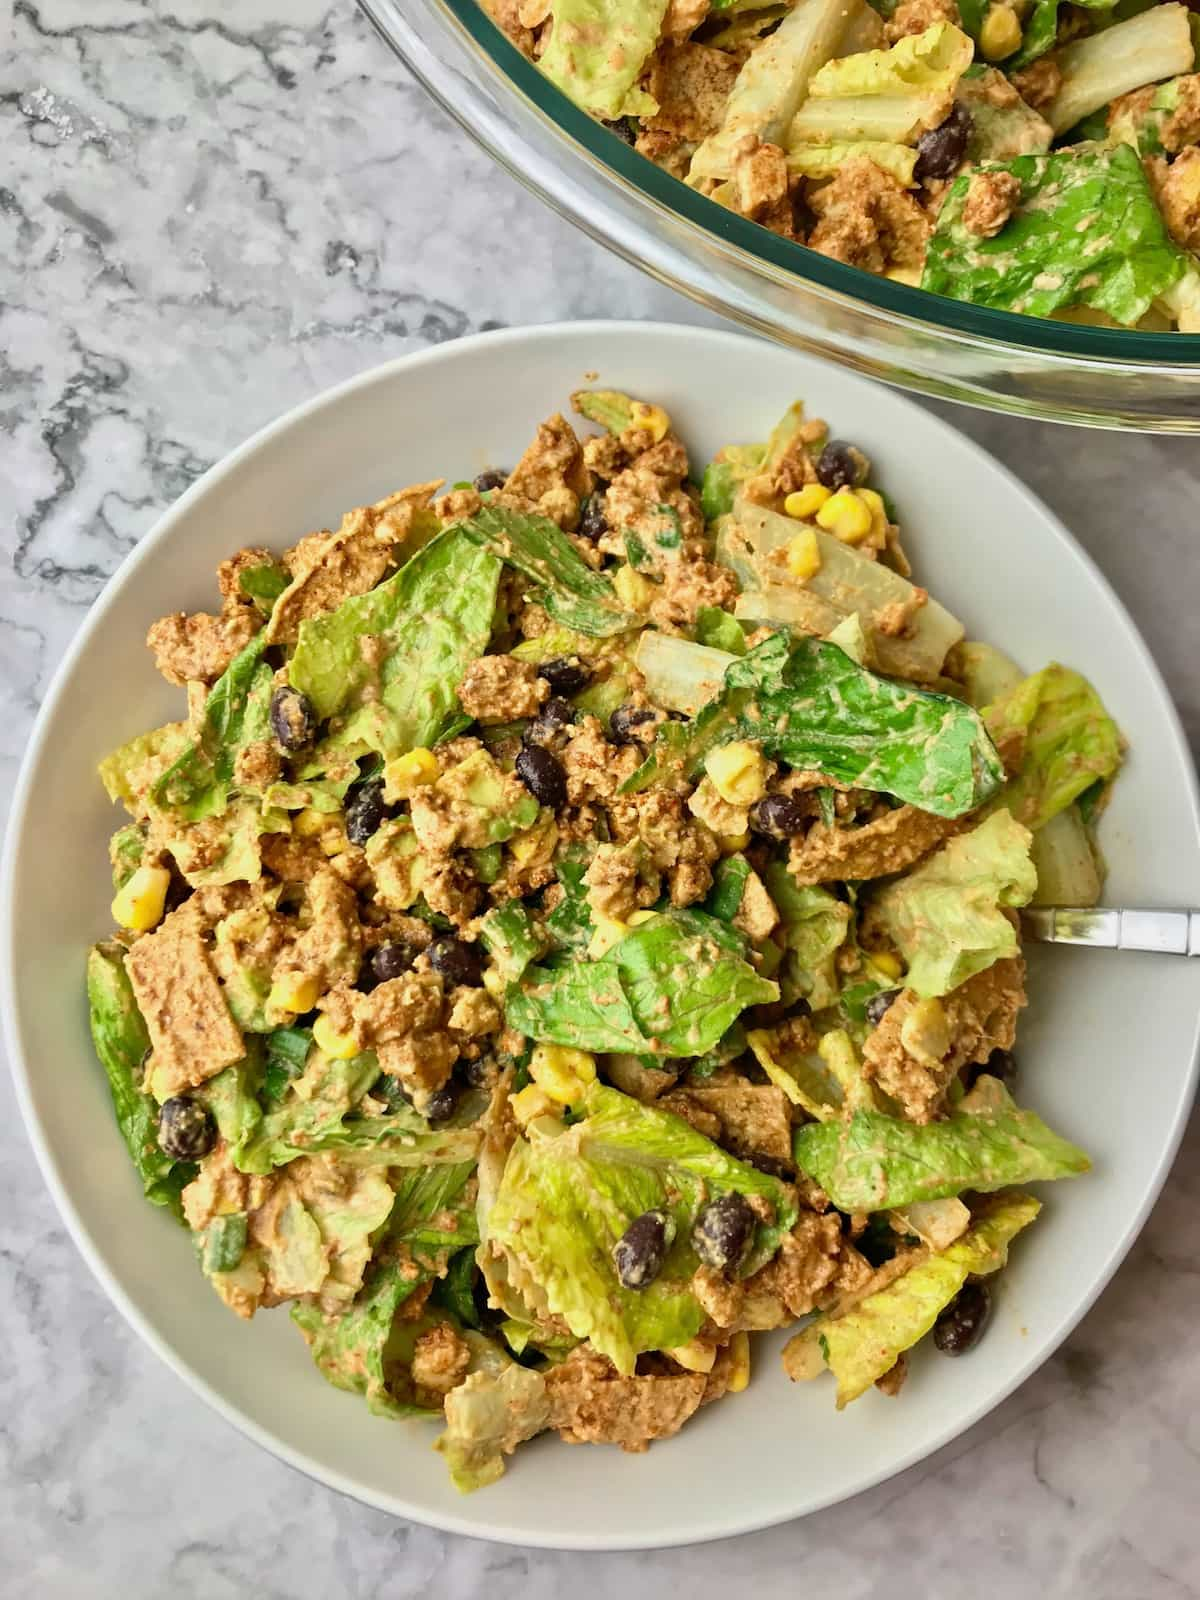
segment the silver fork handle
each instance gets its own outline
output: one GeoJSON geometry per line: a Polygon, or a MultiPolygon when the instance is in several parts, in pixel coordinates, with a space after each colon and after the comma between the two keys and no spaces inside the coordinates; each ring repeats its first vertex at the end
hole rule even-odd
{"type": "Polygon", "coordinates": [[[1032,938],[1046,942],[1148,952],[1200,956],[1200,911],[1120,908],[1027,908],[1021,914],[1023,924],[1032,938]]]}

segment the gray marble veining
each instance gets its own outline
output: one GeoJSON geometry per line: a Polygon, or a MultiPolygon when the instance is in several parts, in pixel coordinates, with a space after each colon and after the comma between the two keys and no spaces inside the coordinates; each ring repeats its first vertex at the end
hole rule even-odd
{"type": "MultiPolygon", "coordinates": [[[[163,508],[209,464],[278,411],[382,358],[488,326],[595,314],[701,320],[702,314],[579,238],[499,173],[442,117],[376,40],[348,0],[19,0],[0,6],[0,497],[6,541],[0,571],[0,795],[6,801],[33,714],[64,646],[106,579],[163,508]]],[[[3,1593],[48,1600],[127,1596],[206,1600],[444,1595],[548,1600],[569,1585],[590,1597],[654,1595],[670,1586],[701,1599],[733,1592],[883,1597],[1162,1600],[1200,1594],[1198,1531],[1200,1142],[1193,1131],[1146,1232],[1111,1287],[1059,1355],[991,1417],[930,1461],[856,1501],[787,1528],[701,1550],[587,1558],[503,1549],[397,1523],[310,1483],[239,1437],[185,1390],[120,1322],[62,1231],[21,1134],[6,1075],[0,1082],[0,1561],[3,1593]]],[[[1200,725],[1194,669],[1200,589],[1196,444],[1094,435],[955,411],[952,415],[1064,515],[1126,598],[1171,684],[1194,742],[1200,725]]]]}

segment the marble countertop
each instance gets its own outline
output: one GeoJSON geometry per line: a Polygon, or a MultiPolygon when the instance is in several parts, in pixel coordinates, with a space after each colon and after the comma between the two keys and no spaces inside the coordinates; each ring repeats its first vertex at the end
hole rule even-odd
{"type": "MultiPolygon", "coordinates": [[[[705,320],[694,308],[602,252],[508,181],[443,117],[378,42],[349,0],[19,0],[0,3],[0,500],[7,540],[0,570],[0,802],[6,803],[32,717],[68,639],[122,557],[195,476],[263,422],[320,389],[395,354],[492,326],[592,315],[705,320]]],[[[1150,1224],[1114,1282],[1059,1355],[984,1422],[923,1465],[844,1506],[770,1532],[691,1551],[585,1557],[505,1549],[396,1522],[311,1483],[249,1444],[208,1410],[142,1346],[102,1295],[61,1227],[26,1147],[6,1073],[0,1086],[0,1555],[6,1592],[41,1600],[125,1595],[204,1600],[445,1595],[540,1600],[572,1584],[588,1597],[655,1595],[671,1584],[698,1600],[738,1591],[866,1597],[1165,1600],[1200,1594],[1198,1265],[1200,1261],[1200,1140],[1193,1129],[1150,1224]]],[[[1195,743],[1200,445],[1097,434],[946,410],[1061,512],[1123,594],[1172,686],[1195,743]]]]}

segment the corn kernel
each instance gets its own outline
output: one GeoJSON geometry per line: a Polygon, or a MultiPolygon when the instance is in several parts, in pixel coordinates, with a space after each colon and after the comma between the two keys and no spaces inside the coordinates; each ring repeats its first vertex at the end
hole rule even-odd
{"type": "Polygon", "coordinates": [[[670,429],[670,418],[662,407],[634,400],[631,405],[631,413],[633,425],[638,428],[649,432],[655,443],[661,442],[670,429]]]}
{"type": "Polygon", "coordinates": [[[979,42],[980,52],[986,60],[998,61],[1014,53],[1020,46],[1022,39],[1022,29],[1014,9],[1005,3],[990,6],[980,29],[979,42]]]}
{"type": "Polygon", "coordinates": [[[858,544],[871,532],[872,512],[855,491],[846,489],[833,494],[816,513],[817,524],[846,544],[858,544]]]}
{"type": "Polygon", "coordinates": [[[415,790],[434,783],[440,774],[436,758],[428,748],[418,747],[387,762],[384,768],[384,796],[387,801],[392,802],[410,797],[415,790]]]}
{"type": "Polygon", "coordinates": [[[537,1045],[532,1052],[529,1065],[531,1079],[551,1101],[564,1106],[573,1104],[581,1099],[589,1084],[596,1079],[595,1057],[589,1052],[567,1047],[551,1045],[537,1045]]]}
{"type": "Polygon", "coordinates": [[[485,968],[482,977],[483,988],[494,998],[502,1000],[507,990],[507,981],[504,975],[496,965],[492,964],[485,968]]]}
{"type": "Polygon", "coordinates": [[[509,1106],[519,1125],[525,1127],[538,1117],[554,1114],[558,1108],[541,1087],[532,1082],[523,1089],[510,1097],[509,1106]]]}
{"type": "Polygon", "coordinates": [[[871,964],[886,976],[892,979],[899,979],[903,972],[903,965],[898,955],[891,951],[883,951],[870,954],[871,964]]]}
{"type": "Polygon", "coordinates": [[[730,1342],[731,1368],[727,1388],[729,1393],[739,1393],[745,1390],[749,1384],[751,1373],[751,1359],[748,1333],[743,1331],[734,1334],[730,1342]]]}
{"type": "Polygon", "coordinates": [[[299,838],[314,838],[323,833],[330,820],[327,815],[311,807],[307,807],[296,814],[292,821],[292,835],[299,838]]]}
{"type": "Polygon", "coordinates": [[[167,868],[144,865],[137,868],[113,899],[111,909],[114,920],[121,926],[134,932],[146,932],[156,926],[163,916],[166,895],[170,882],[170,873],[167,868]]]}
{"type": "Polygon", "coordinates": [[[831,497],[833,491],[821,484],[816,483],[806,485],[801,489],[790,494],[784,500],[784,510],[786,515],[794,519],[805,520],[811,518],[831,497]]]}
{"type": "Polygon", "coordinates": [[[359,1047],[353,1036],[349,1034],[341,1034],[337,1032],[328,1016],[322,1014],[314,1021],[312,1029],[314,1043],[323,1054],[332,1059],[341,1060],[349,1059],[358,1053],[359,1047]]]}
{"type": "Polygon", "coordinates": [[[721,798],[733,805],[748,806],[761,799],[766,790],[767,775],[766,762],[760,750],[748,741],[735,741],[719,747],[708,755],[705,762],[705,770],[721,798]]]}
{"type": "Polygon", "coordinates": [[[940,998],[920,999],[913,1005],[901,1024],[900,1041],[904,1049],[919,1060],[930,1062],[941,1062],[949,1051],[951,1042],[947,1016],[940,998]]]}
{"type": "Polygon", "coordinates": [[[744,850],[750,842],[751,835],[748,830],[736,834],[718,835],[718,842],[721,856],[729,856],[744,850]]]}
{"type": "Polygon", "coordinates": [[[694,1338],[685,1345],[668,1349],[664,1352],[687,1371],[705,1374],[711,1372],[715,1364],[716,1348],[694,1338]]]}
{"type": "Polygon", "coordinates": [[[587,953],[590,959],[599,959],[605,955],[629,933],[629,925],[620,921],[604,918],[597,918],[594,932],[588,946],[587,953]]]}
{"type": "Polygon", "coordinates": [[[268,999],[268,1008],[277,1011],[285,1011],[300,1014],[312,1009],[321,993],[320,977],[299,972],[289,972],[274,980],[268,999]]]}
{"type": "Polygon", "coordinates": [[[789,574],[801,580],[805,580],[815,575],[821,568],[821,556],[815,532],[812,528],[805,528],[788,542],[786,549],[786,563],[789,574]]]}
{"type": "Polygon", "coordinates": [[[319,841],[321,850],[326,857],[334,857],[344,852],[349,846],[350,842],[346,834],[339,828],[331,827],[322,834],[319,841]]]}
{"type": "Polygon", "coordinates": [[[658,592],[657,586],[652,583],[628,564],[621,564],[613,575],[613,585],[618,597],[627,609],[640,613],[646,613],[658,592]]]}

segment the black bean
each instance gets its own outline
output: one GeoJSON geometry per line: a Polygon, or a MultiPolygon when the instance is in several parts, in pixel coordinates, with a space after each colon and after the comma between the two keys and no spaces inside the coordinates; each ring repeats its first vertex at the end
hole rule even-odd
{"type": "Polygon", "coordinates": [[[604,509],[604,496],[598,493],[590,496],[584,502],[577,531],[581,537],[593,542],[597,541],[607,532],[609,527],[604,509]]]}
{"type": "Polygon", "coordinates": [[[632,730],[657,721],[657,713],[651,708],[638,708],[627,704],[617,707],[612,713],[609,720],[609,735],[613,742],[619,745],[628,745],[636,742],[637,737],[632,730]]]}
{"type": "Polygon", "coordinates": [[[591,674],[586,665],[577,657],[562,657],[546,661],[539,666],[537,675],[546,681],[554,696],[570,696],[579,692],[590,682],[591,674]]]}
{"type": "Polygon", "coordinates": [[[957,170],[964,157],[972,128],[971,114],[963,104],[955,103],[949,114],[941,124],[921,135],[916,144],[917,158],[914,168],[914,177],[918,182],[951,177],[957,170]]]}
{"type": "Polygon", "coordinates": [[[458,1085],[453,1078],[432,1094],[426,1104],[424,1113],[427,1121],[434,1124],[448,1121],[457,1108],[460,1090],[458,1085]]]}
{"type": "Polygon", "coordinates": [[[997,1048],[991,1052],[986,1062],[970,1064],[963,1069],[961,1076],[964,1088],[970,1089],[981,1075],[986,1074],[997,1079],[1011,1092],[1015,1087],[1017,1076],[1017,1066],[1015,1058],[1010,1051],[997,1048]]]}
{"type": "Polygon", "coordinates": [[[902,992],[899,988],[893,988],[880,991],[870,997],[865,1006],[865,1018],[872,1028],[877,1028],[892,1005],[902,992]]]}
{"type": "Polygon", "coordinates": [[[301,749],[312,741],[316,728],[315,709],[307,696],[287,685],[276,687],[272,695],[269,713],[271,727],[280,748],[287,753],[301,749]]]}
{"type": "Polygon", "coordinates": [[[561,747],[565,742],[565,731],[574,723],[575,711],[569,702],[557,696],[553,696],[544,703],[538,714],[526,727],[523,736],[524,744],[551,747],[561,747]]]}
{"type": "Polygon", "coordinates": [[[626,1289],[639,1290],[648,1286],[661,1271],[669,1244],[667,1215],[663,1210],[653,1209],[641,1214],[631,1223],[613,1249],[613,1258],[620,1282],[626,1289]]]}
{"type": "Polygon", "coordinates": [[[958,1356],[967,1352],[977,1344],[985,1329],[991,1313],[992,1303],[990,1291],[984,1283],[967,1283],[938,1317],[933,1330],[934,1342],[939,1351],[949,1356],[958,1356]]]}
{"type": "Polygon", "coordinates": [[[379,946],[370,954],[369,965],[371,974],[378,983],[386,982],[401,976],[411,968],[418,952],[413,947],[402,941],[392,941],[379,946]]]}
{"type": "Polygon", "coordinates": [[[561,808],[567,801],[567,786],[565,769],[556,756],[543,746],[536,744],[524,744],[517,756],[515,763],[516,774],[532,795],[542,804],[553,810],[561,808]]]}
{"type": "Polygon", "coordinates": [[[443,936],[430,945],[429,958],[433,970],[455,985],[479,986],[482,980],[484,953],[481,945],[452,936],[443,936]]]}
{"type": "Polygon", "coordinates": [[[786,794],[772,794],[766,796],[752,807],[750,814],[750,825],[754,831],[776,839],[786,838],[802,832],[810,819],[807,807],[798,796],[786,794]]]}
{"type": "Polygon", "coordinates": [[[162,1150],[174,1159],[189,1161],[199,1160],[211,1150],[216,1138],[216,1129],[210,1114],[205,1106],[189,1096],[181,1095],[166,1100],[159,1111],[158,1142],[162,1150]]]}
{"type": "Polygon", "coordinates": [[[384,800],[382,779],[368,779],[349,790],[345,806],[345,824],[347,835],[353,843],[364,845],[375,833],[383,822],[391,813],[391,809],[384,800]]]}
{"type": "Polygon", "coordinates": [[[819,481],[824,487],[834,490],[857,486],[865,482],[869,469],[869,463],[861,451],[844,441],[833,440],[826,444],[816,464],[816,470],[819,481]]]}
{"type": "Polygon", "coordinates": [[[745,1157],[748,1163],[761,1173],[787,1181],[791,1180],[795,1174],[794,1164],[760,1151],[751,1151],[745,1157]]]}
{"type": "Polygon", "coordinates": [[[505,471],[498,469],[488,469],[477,476],[473,481],[473,486],[477,492],[482,493],[492,490],[502,488],[507,480],[508,475],[505,471]]]}
{"type": "Polygon", "coordinates": [[[734,1190],[714,1199],[700,1209],[693,1231],[693,1245],[702,1262],[723,1272],[737,1267],[744,1255],[755,1227],[755,1215],[745,1198],[734,1190]]]}
{"type": "Polygon", "coordinates": [[[624,143],[633,147],[636,137],[636,132],[633,124],[629,118],[622,117],[611,121],[603,121],[602,125],[624,143]]]}

